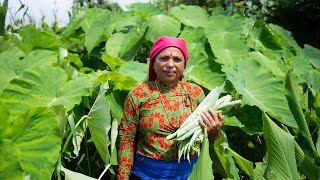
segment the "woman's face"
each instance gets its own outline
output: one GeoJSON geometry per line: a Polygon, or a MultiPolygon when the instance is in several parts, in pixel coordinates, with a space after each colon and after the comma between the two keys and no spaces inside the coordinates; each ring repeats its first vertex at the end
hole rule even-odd
{"type": "Polygon", "coordinates": [[[158,79],[170,86],[173,86],[177,81],[178,83],[179,79],[183,74],[184,69],[185,65],[185,59],[182,52],[178,48],[172,47],[168,47],[160,52],[155,58],[154,65],[153,67],[158,79]]]}

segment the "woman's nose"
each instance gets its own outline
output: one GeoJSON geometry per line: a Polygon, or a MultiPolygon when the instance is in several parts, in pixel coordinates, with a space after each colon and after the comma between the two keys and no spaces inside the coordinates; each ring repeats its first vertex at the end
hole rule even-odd
{"type": "Polygon", "coordinates": [[[174,62],[172,58],[170,58],[167,62],[166,66],[169,67],[174,67],[174,62]]]}

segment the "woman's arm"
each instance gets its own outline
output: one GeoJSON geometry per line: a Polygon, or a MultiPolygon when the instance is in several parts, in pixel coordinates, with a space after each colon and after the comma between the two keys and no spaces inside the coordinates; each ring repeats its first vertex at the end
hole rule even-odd
{"type": "Polygon", "coordinates": [[[135,142],[135,138],[137,131],[138,127],[139,113],[139,104],[136,100],[131,92],[130,91],[125,101],[124,114],[122,119],[121,120],[120,128],[119,129],[119,136],[118,159],[118,165],[119,167],[117,177],[119,179],[129,179],[129,176],[131,171],[134,158],[135,142]]]}

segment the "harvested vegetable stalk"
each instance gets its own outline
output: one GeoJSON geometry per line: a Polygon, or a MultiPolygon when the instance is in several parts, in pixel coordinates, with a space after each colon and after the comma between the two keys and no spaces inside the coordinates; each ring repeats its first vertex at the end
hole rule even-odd
{"type": "Polygon", "coordinates": [[[200,144],[203,142],[204,132],[203,128],[200,125],[198,121],[200,117],[200,114],[204,111],[208,111],[209,108],[212,108],[216,112],[220,112],[222,108],[232,106],[241,103],[241,100],[232,101],[232,97],[228,94],[220,98],[219,97],[224,86],[224,85],[214,88],[210,92],[206,97],[199,105],[195,111],[188,117],[177,131],[171,134],[166,137],[167,140],[173,140],[177,142],[178,149],[178,153],[179,161],[183,155],[186,159],[190,160],[190,154],[200,153],[200,144]]]}

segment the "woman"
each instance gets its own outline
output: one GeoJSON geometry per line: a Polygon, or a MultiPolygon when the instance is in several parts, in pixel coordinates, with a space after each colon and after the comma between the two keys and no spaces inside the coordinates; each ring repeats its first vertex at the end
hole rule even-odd
{"type": "MultiPolygon", "coordinates": [[[[188,53],[185,41],[179,38],[163,36],[156,40],[150,52],[150,59],[148,78],[148,82],[139,85],[130,91],[125,101],[124,117],[122,118],[119,133],[119,153],[118,160],[119,166],[118,175],[118,179],[128,179],[129,176],[138,179],[187,179],[191,173],[193,165],[197,160],[197,156],[193,156],[190,163],[186,160],[177,161],[178,157],[178,150],[175,142],[166,140],[166,136],[176,131],[184,121],[197,107],[205,97],[203,90],[197,85],[190,83],[181,81],[186,64],[188,60],[188,53]]],[[[223,121],[223,115],[214,113],[213,109],[202,113],[199,121],[200,125],[208,131],[209,140],[215,140],[220,136],[220,132],[223,121]]]]}

